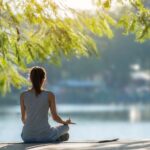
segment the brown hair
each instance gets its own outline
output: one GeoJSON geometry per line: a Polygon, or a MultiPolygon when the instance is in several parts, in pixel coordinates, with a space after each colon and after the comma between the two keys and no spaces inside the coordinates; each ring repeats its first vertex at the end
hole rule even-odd
{"type": "Polygon", "coordinates": [[[44,68],[37,66],[36,66],[32,68],[30,72],[30,79],[32,83],[32,85],[35,91],[37,96],[41,93],[42,81],[42,80],[46,78],[46,72],[44,68]]]}

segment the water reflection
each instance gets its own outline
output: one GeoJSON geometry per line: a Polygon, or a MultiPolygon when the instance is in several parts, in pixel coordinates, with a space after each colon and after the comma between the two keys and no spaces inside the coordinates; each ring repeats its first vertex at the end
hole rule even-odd
{"type": "MultiPolygon", "coordinates": [[[[150,123],[150,105],[131,105],[127,106],[121,105],[84,105],[59,105],[58,110],[59,114],[64,118],[71,117],[73,121],[77,123],[77,125],[72,125],[70,132],[71,136],[70,140],[83,140],[111,138],[116,138],[128,139],[132,138],[136,139],[143,138],[150,138],[150,129],[149,131],[150,123]]],[[[0,131],[0,141],[21,141],[20,134],[22,127],[20,116],[20,106],[11,106],[7,107],[2,107],[0,110],[0,129],[4,129],[0,131]]],[[[51,120],[50,116],[49,121],[52,126],[57,125],[51,120]]]]}
{"type": "Polygon", "coordinates": [[[142,113],[142,111],[138,108],[140,107],[135,106],[131,106],[129,110],[129,116],[130,122],[135,123],[133,122],[137,122],[141,120],[143,119],[141,118],[142,116],[141,117],[142,113]]]}

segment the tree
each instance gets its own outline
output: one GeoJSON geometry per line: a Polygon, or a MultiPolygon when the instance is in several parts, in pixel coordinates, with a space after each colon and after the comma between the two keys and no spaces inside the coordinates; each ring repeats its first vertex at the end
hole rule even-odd
{"type": "Polygon", "coordinates": [[[20,87],[24,84],[28,83],[22,74],[28,70],[28,65],[34,62],[42,62],[44,61],[49,63],[60,64],[61,62],[61,58],[64,57],[68,59],[75,57],[79,58],[83,56],[86,57],[93,55],[98,55],[95,42],[90,35],[94,35],[102,37],[105,36],[109,38],[113,38],[113,28],[117,27],[122,28],[124,33],[127,34],[131,33],[135,34],[136,40],[142,42],[150,38],[150,10],[144,6],[144,3],[140,0],[129,0],[128,4],[123,0],[118,0],[117,2],[122,8],[120,11],[119,16],[114,15],[111,11],[113,0],[93,0],[93,5],[95,5],[95,9],[91,12],[84,11],[80,11],[70,8],[63,3],[53,0],[40,0],[42,1],[34,0],[19,1],[13,0],[0,0],[0,91],[5,94],[12,86],[16,87],[20,87]]]}

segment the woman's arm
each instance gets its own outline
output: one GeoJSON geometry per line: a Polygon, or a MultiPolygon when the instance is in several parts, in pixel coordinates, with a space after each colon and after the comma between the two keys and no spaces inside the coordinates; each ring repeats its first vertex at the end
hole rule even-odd
{"type": "Polygon", "coordinates": [[[23,93],[21,93],[20,97],[20,101],[21,115],[21,119],[23,123],[24,125],[25,123],[26,115],[25,111],[24,98],[23,93]]]}
{"type": "Polygon", "coordinates": [[[54,94],[49,92],[48,95],[49,105],[53,120],[54,120],[59,123],[64,124],[69,124],[69,122],[67,121],[63,121],[59,115],[58,116],[56,108],[55,95],[54,94]]]}

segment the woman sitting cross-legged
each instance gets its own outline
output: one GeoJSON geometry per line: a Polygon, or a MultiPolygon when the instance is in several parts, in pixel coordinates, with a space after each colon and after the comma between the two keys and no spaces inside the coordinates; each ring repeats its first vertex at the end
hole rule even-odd
{"type": "Polygon", "coordinates": [[[68,135],[69,128],[68,124],[72,124],[71,120],[69,119],[65,121],[61,119],[61,118],[57,113],[56,108],[55,97],[53,93],[49,91],[45,90],[42,89],[42,86],[46,78],[46,72],[44,68],[40,67],[33,67],[30,72],[30,80],[32,84],[32,88],[28,90],[21,93],[20,98],[21,114],[22,118],[21,118],[24,125],[22,130],[21,137],[23,141],[27,143],[36,142],[48,142],[67,141],[69,138],[69,133],[68,135]],[[62,125],[55,127],[51,127],[48,122],[48,115],[49,109],[50,109],[53,120],[54,120],[62,125]]]}

